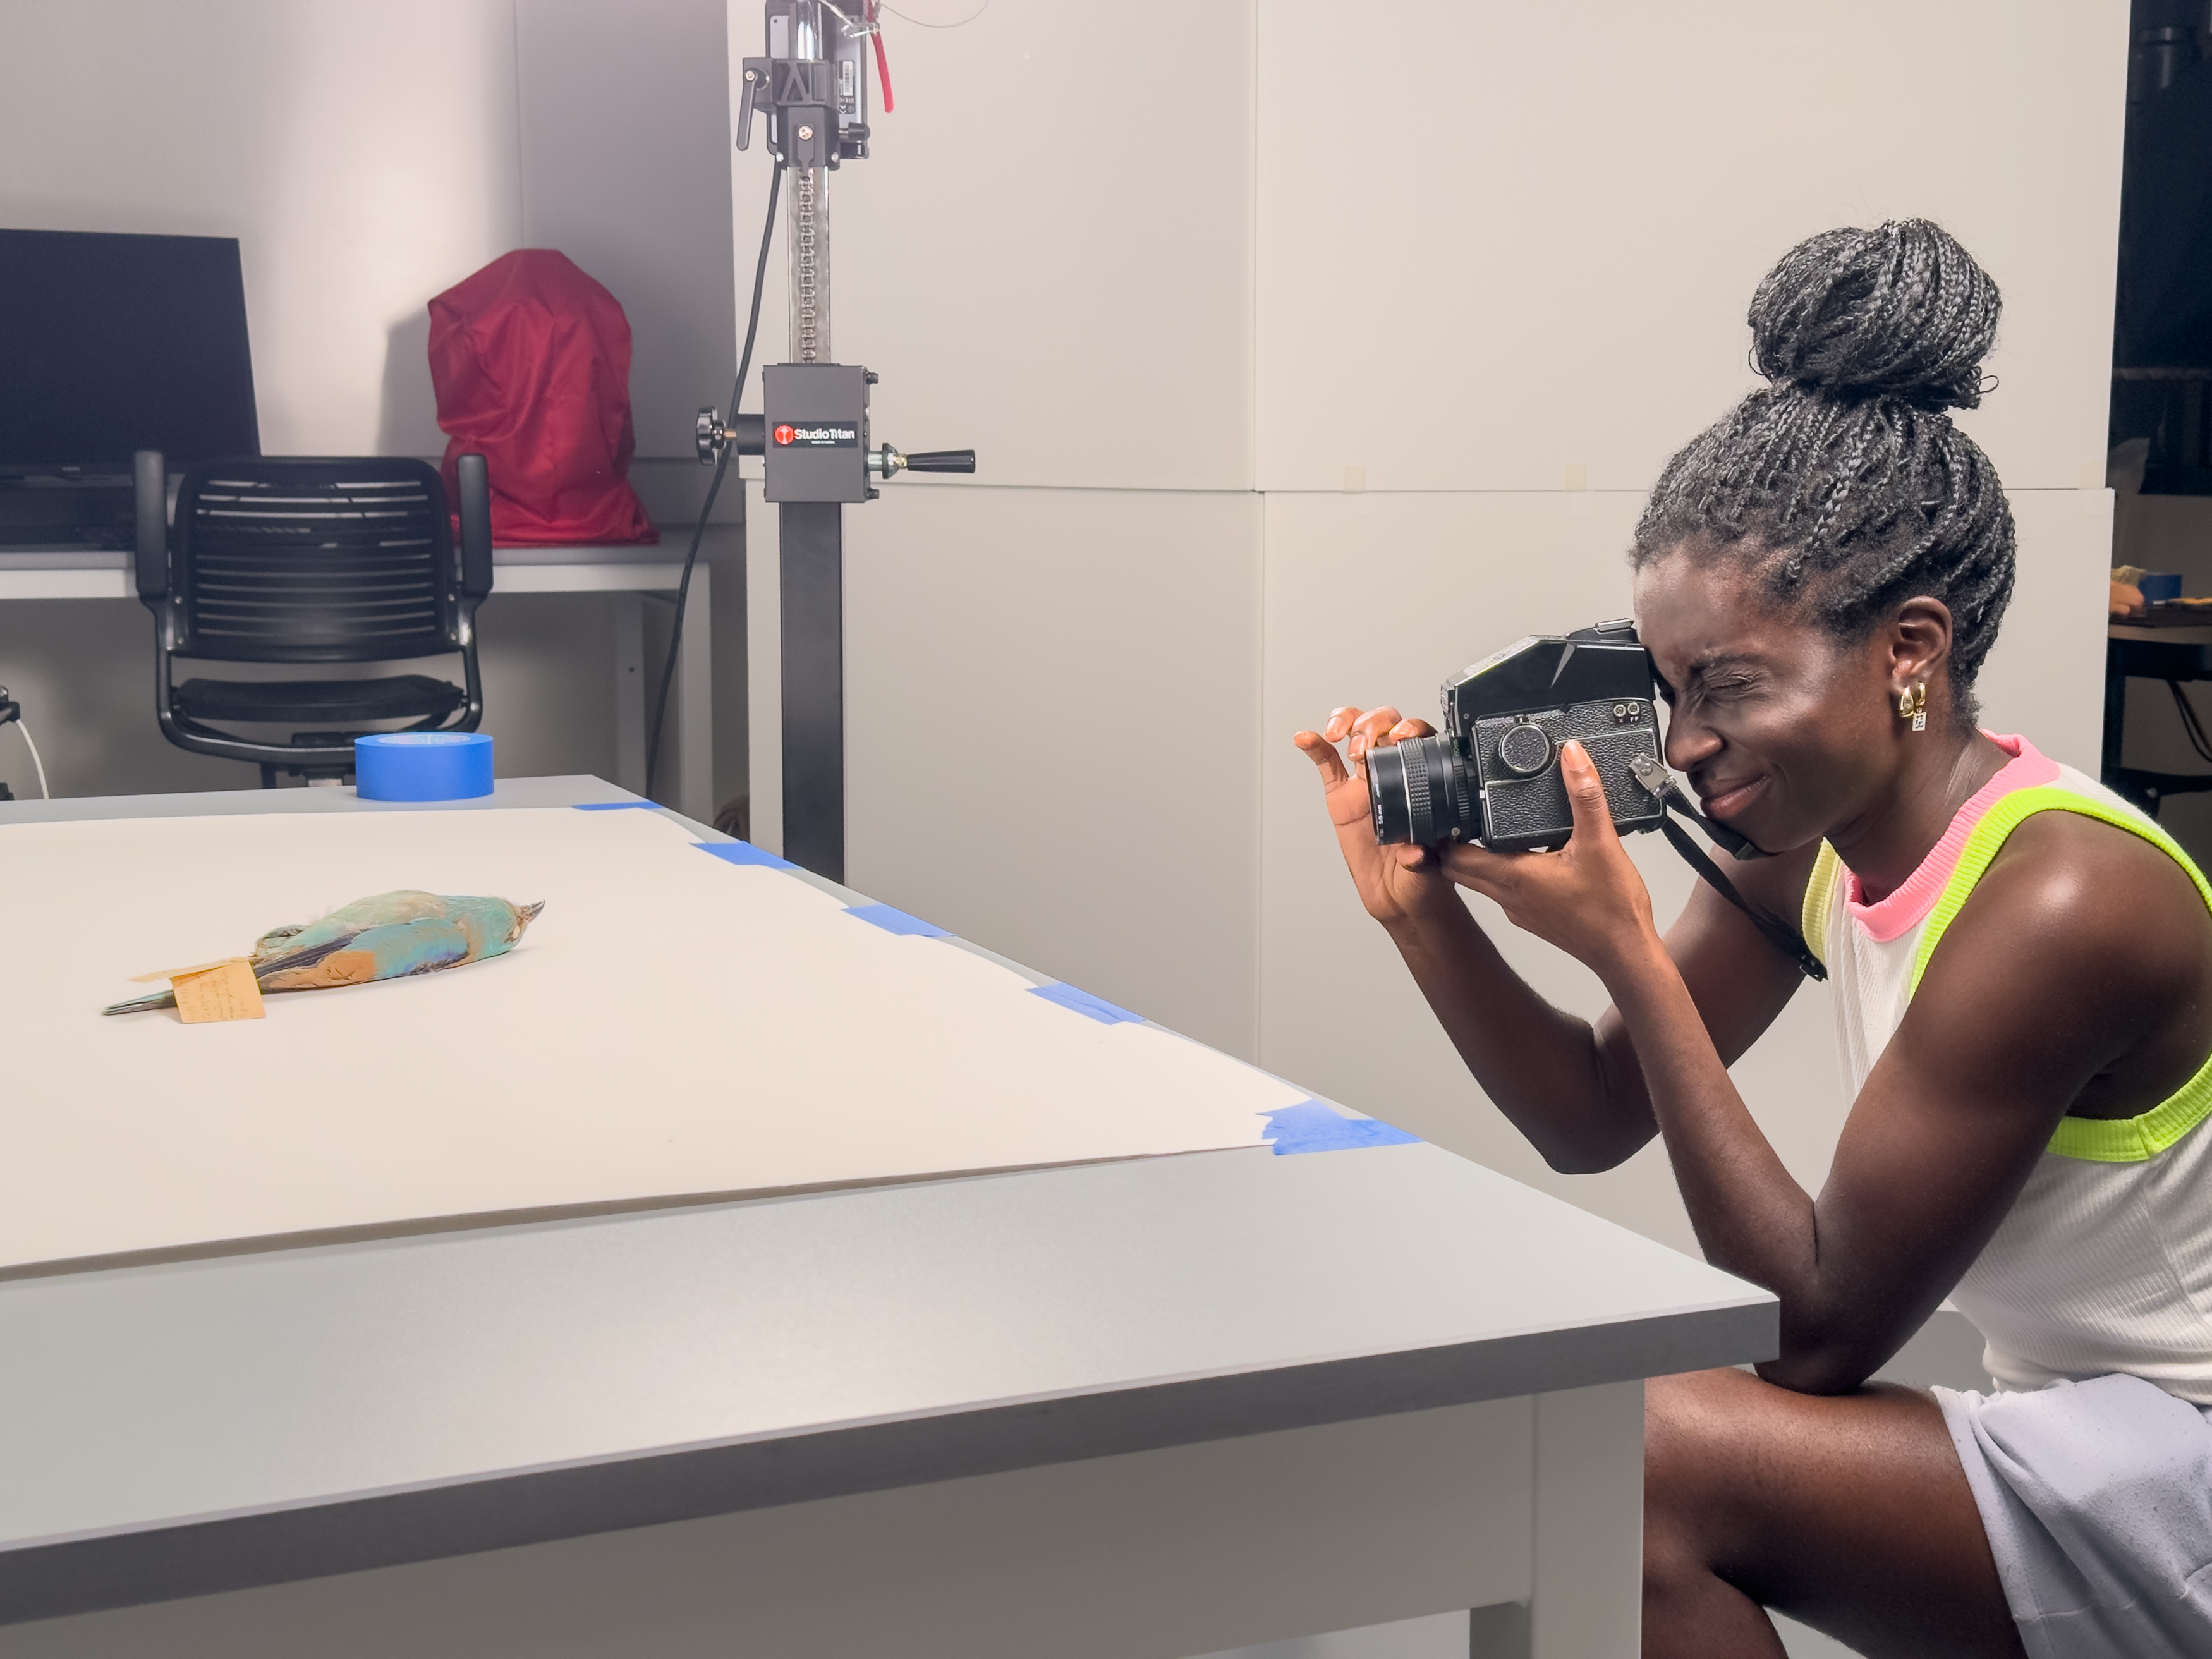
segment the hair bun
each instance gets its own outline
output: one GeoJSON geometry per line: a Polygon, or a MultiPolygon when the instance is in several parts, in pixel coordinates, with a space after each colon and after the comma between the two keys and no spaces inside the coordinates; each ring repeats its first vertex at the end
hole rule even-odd
{"type": "Polygon", "coordinates": [[[1982,360],[1993,342],[2002,301],[1996,286],[1956,240],[1931,221],[1910,219],[1887,222],[1875,229],[1841,228],[1815,235],[1790,250],[1759,283],[1750,306],[1753,366],[1771,382],[1822,389],[1840,397],[1892,397],[1924,410],[1976,407],[1981,399],[1982,360]]]}

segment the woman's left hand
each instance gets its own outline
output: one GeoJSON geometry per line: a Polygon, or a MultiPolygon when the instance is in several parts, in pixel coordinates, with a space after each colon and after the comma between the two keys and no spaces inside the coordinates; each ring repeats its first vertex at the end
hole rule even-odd
{"type": "Polygon", "coordinates": [[[1563,849],[1550,853],[1497,854],[1474,844],[1455,844],[1443,851],[1443,868],[1455,882],[1496,901],[1516,926],[1556,945],[1606,978],[1645,948],[1658,945],[1648,890],[1617,835],[1599,774],[1581,744],[1569,740],[1559,748],[1559,767],[1572,813],[1573,835],[1563,849]]]}

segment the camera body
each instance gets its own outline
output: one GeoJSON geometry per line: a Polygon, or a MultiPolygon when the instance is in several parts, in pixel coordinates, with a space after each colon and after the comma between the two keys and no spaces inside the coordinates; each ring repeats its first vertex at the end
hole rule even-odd
{"type": "Polygon", "coordinates": [[[1559,746],[1570,738],[1582,743],[1600,773],[1613,824],[1622,835],[1659,828],[1667,807],[1635,775],[1638,762],[1662,778],[1653,669],[1631,622],[1619,620],[1559,636],[1528,636],[1444,682],[1441,696],[1443,731],[1436,736],[1370,750],[1367,764],[1374,831],[1381,844],[1474,842],[1499,853],[1559,847],[1571,836],[1572,811],[1558,764],[1559,746]]]}

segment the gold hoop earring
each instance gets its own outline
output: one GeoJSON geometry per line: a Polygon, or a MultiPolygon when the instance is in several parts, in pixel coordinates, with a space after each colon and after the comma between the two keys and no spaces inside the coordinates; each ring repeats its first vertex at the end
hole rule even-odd
{"type": "Polygon", "coordinates": [[[1924,683],[1920,683],[1900,693],[1898,699],[1898,712],[1900,718],[1909,720],[1912,732],[1924,732],[1927,726],[1926,703],[1926,688],[1924,683]]]}

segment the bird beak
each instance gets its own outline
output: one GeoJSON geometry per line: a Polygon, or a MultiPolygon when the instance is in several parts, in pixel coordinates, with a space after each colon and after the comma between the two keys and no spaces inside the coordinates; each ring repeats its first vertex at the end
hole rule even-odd
{"type": "Polygon", "coordinates": [[[517,919],[509,936],[510,944],[518,939],[544,908],[544,901],[517,907],[517,919]]]}

